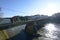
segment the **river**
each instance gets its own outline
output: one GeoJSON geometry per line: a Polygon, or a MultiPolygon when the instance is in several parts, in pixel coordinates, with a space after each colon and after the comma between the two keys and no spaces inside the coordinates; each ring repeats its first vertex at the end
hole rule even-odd
{"type": "Polygon", "coordinates": [[[22,29],[25,29],[26,24],[22,24],[24,25],[21,25],[14,27],[7,29],[6,30],[8,34],[9,37],[12,37],[18,34],[19,34],[22,29]]]}
{"type": "MultiPolygon", "coordinates": [[[[37,31],[37,33],[43,36],[37,37],[37,38],[34,38],[32,40],[60,40],[60,24],[53,24],[53,23],[48,23],[48,24],[46,24],[44,27],[37,31]]],[[[17,28],[11,29],[14,30],[14,31],[11,32],[14,32],[13,34],[15,34],[15,33],[19,33],[21,28],[23,29],[23,27],[25,27],[26,25],[22,25],[21,27],[19,26],[17,28]]],[[[13,37],[14,40],[15,40],[15,38],[18,40],[19,39],[20,40],[20,38],[17,38],[20,37],[20,34],[17,35],[17,36],[13,37]]],[[[24,37],[23,31],[22,33],[24,37]]],[[[10,32],[11,35],[12,35],[12,33],[10,32]]],[[[11,31],[11,30],[10,31],[11,31]]],[[[21,37],[22,37],[22,36],[21,37]]]]}
{"type": "Polygon", "coordinates": [[[60,40],[60,24],[56,24],[48,23],[50,24],[46,24],[45,27],[44,27],[38,31],[38,34],[43,35],[40,37],[32,39],[34,40],[60,40]]]}

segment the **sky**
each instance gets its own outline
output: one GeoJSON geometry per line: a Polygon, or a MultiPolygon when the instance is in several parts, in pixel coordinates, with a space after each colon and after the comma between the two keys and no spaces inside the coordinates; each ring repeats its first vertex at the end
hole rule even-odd
{"type": "Polygon", "coordinates": [[[2,11],[1,12],[3,15],[3,17],[10,17],[18,15],[20,16],[24,16],[37,15],[35,14],[42,15],[46,15],[50,16],[54,14],[55,13],[60,12],[60,0],[0,0],[0,6],[2,11]]]}

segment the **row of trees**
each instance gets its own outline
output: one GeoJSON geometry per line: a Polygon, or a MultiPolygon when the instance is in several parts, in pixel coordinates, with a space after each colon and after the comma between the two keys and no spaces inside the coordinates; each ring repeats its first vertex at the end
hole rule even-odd
{"type": "Polygon", "coordinates": [[[3,14],[1,6],[0,9],[0,21],[4,20],[2,19],[3,15],[3,14]]]}
{"type": "Polygon", "coordinates": [[[15,16],[11,18],[11,22],[21,22],[29,20],[28,19],[28,18],[21,16],[15,16]]]}
{"type": "Polygon", "coordinates": [[[53,23],[60,23],[60,13],[55,13],[57,14],[52,15],[51,20],[53,23]]]}

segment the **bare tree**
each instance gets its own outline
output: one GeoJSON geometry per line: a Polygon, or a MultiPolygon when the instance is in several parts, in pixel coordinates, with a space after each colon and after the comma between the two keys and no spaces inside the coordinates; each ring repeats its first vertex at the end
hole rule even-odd
{"type": "Polygon", "coordinates": [[[2,21],[3,14],[2,9],[0,6],[0,21],[2,21]]]}

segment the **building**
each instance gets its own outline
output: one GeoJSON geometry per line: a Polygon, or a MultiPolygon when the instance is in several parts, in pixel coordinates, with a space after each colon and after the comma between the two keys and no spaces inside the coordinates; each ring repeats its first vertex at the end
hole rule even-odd
{"type": "Polygon", "coordinates": [[[11,18],[2,18],[2,21],[1,19],[0,24],[11,23],[11,18]]]}

